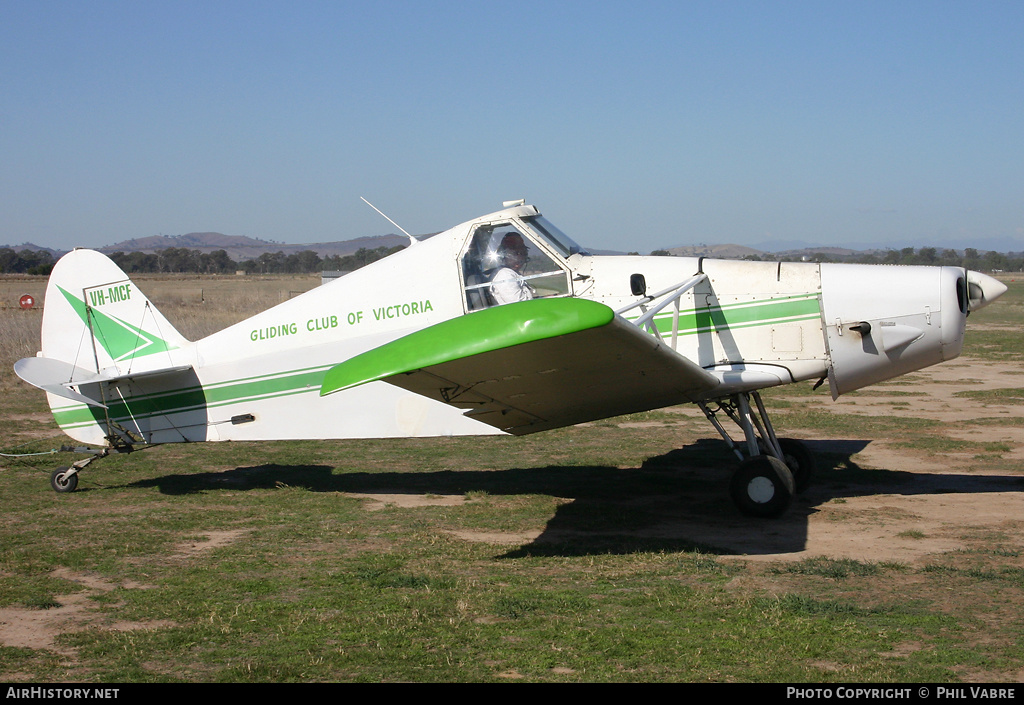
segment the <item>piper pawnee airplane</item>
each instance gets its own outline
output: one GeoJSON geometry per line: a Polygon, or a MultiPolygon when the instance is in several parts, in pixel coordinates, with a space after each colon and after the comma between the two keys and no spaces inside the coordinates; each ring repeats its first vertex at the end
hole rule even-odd
{"type": "Polygon", "coordinates": [[[15,371],[26,382],[45,391],[56,422],[69,437],[98,447],[91,457],[53,472],[50,483],[57,492],[73,492],[83,467],[106,454],[174,442],[378,438],[500,434],[522,435],[619,415],[686,403],[696,403],[740,460],[729,487],[739,511],[752,516],[779,516],[811,479],[814,459],[802,443],[777,437],[760,396],[761,389],[803,381],[828,382],[833,397],[959,356],[968,315],[1002,295],[1007,287],[990,276],[960,268],[713,260],[704,258],[591,255],[544,218],[536,207],[518,202],[409,245],[406,249],[198,341],[186,341],[110,258],[83,248],[65,255],[53,268],[46,293],[39,354],[16,362],[15,371]],[[735,422],[742,437],[734,441],[722,420],[735,422]],[[510,286],[519,302],[507,303],[510,286]]]}

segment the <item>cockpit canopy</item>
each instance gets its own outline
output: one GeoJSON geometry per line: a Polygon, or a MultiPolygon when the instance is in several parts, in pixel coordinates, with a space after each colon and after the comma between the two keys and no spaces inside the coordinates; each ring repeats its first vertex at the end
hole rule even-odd
{"type": "Polygon", "coordinates": [[[490,306],[543,297],[572,296],[572,291],[566,259],[575,254],[588,254],[581,247],[542,216],[535,215],[519,218],[515,217],[477,225],[472,230],[461,258],[461,267],[468,311],[479,310],[490,306]]]}

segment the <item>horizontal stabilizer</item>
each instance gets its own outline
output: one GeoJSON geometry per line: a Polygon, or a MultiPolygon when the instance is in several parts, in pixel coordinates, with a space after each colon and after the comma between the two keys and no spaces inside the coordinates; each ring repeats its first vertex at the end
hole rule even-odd
{"type": "Polygon", "coordinates": [[[518,435],[696,400],[718,385],[718,379],[598,302],[576,299],[542,299],[496,307],[439,323],[355,357],[330,369],[323,380],[321,395],[376,381],[383,381],[466,410],[466,415],[502,430],[518,435]]]}
{"type": "Polygon", "coordinates": [[[14,364],[14,372],[28,384],[58,396],[90,405],[105,408],[106,404],[75,391],[71,387],[104,382],[111,383],[186,371],[192,368],[188,365],[164,368],[129,374],[119,374],[114,370],[99,372],[90,371],[60,360],[44,357],[22,358],[14,364]]]}

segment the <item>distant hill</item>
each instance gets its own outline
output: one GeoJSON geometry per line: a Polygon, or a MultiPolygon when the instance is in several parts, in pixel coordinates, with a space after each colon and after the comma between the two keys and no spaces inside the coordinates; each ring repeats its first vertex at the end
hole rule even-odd
{"type": "Polygon", "coordinates": [[[190,233],[178,236],[153,236],[128,240],[100,248],[101,252],[109,254],[117,251],[152,253],[170,248],[181,248],[209,253],[218,250],[225,250],[230,258],[238,262],[259,258],[261,254],[281,252],[287,255],[309,250],[316,252],[321,258],[334,255],[343,256],[351,255],[361,248],[370,249],[408,244],[408,238],[394,234],[364,237],[343,241],[323,243],[289,244],[271,242],[245,236],[230,236],[219,233],[209,232],[205,233],[190,233]]]}
{"type": "MultiPolygon", "coordinates": [[[[345,257],[353,254],[362,248],[369,250],[385,247],[405,246],[408,242],[407,236],[394,234],[362,237],[343,241],[297,244],[278,243],[245,236],[231,236],[214,232],[203,232],[172,236],[162,235],[130,239],[97,249],[108,254],[120,251],[152,253],[170,248],[180,248],[208,253],[224,249],[233,261],[242,262],[257,259],[263,254],[280,252],[289,255],[308,250],[314,251],[322,258],[333,256],[345,257]]],[[[868,254],[883,257],[893,248],[872,246],[857,247],[823,246],[814,247],[803,242],[790,241],[762,242],[755,247],[732,244],[709,245],[705,244],[660,248],[675,256],[702,257],[725,259],[761,258],[793,260],[825,258],[835,261],[849,261],[868,254]]],[[[1007,240],[999,242],[978,242],[970,244],[984,254],[990,249],[1020,258],[1021,241],[1007,240]],[[1000,243],[1008,249],[986,248],[986,246],[1000,243]]],[[[0,245],[0,248],[9,247],[17,252],[23,250],[46,251],[58,258],[65,252],[25,242],[20,245],[0,245]]],[[[617,251],[591,249],[592,254],[624,254],[617,251]]],[[[429,237],[433,234],[417,235],[420,240],[429,237]]]]}
{"type": "Polygon", "coordinates": [[[220,249],[258,247],[271,247],[274,243],[245,236],[230,236],[215,232],[203,232],[173,236],[163,235],[134,238],[101,248],[102,251],[125,251],[152,252],[169,248],[185,248],[205,251],[209,248],[220,249]]]}

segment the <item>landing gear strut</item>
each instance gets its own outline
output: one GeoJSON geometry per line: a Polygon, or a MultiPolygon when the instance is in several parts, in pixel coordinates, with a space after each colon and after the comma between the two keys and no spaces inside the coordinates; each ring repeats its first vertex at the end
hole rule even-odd
{"type": "Polygon", "coordinates": [[[814,459],[804,444],[792,439],[778,439],[758,392],[754,391],[735,394],[728,399],[717,400],[718,407],[713,410],[704,402],[698,403],[701,409],[741,462],[730,483],[730,493],[738,509],[746,515],[760,517],[779,517],[788,509],[795,494],[808,489],[814,470],[814,459]],[[744,432],[744,440],[741,444],[734,441],[715,415],[723,410],[744,432]]]}
{"type": "Polygon", "coordinates": [[[56,468],[51,475],[50,481],[52,489],[59,493],[70,493],[76,490],[78,483],[78,474],[91,463],[112,453],[131,453],[134,449],[134,444],[143,442],[142,438],[116,423],[112,422],[108,418],[107,423],[109,434],[105,437],[109,445],[100,449],[80,448],[74,448],[75,452],[84,452],[89,453],[90,457],[75,462],[69,467],[65,466],[56,468]]]}

